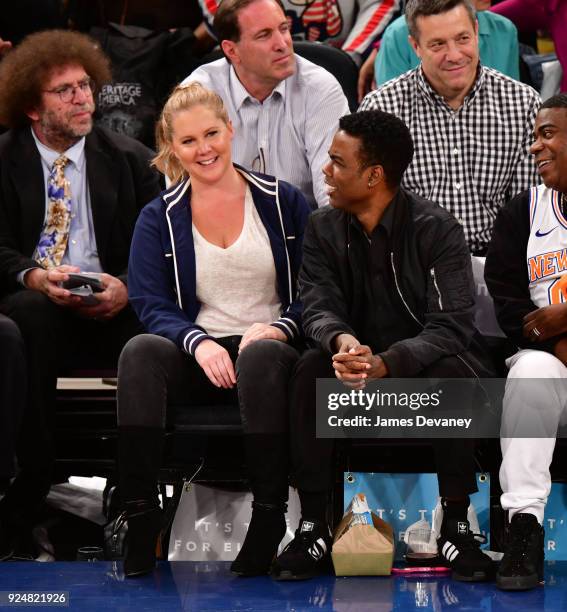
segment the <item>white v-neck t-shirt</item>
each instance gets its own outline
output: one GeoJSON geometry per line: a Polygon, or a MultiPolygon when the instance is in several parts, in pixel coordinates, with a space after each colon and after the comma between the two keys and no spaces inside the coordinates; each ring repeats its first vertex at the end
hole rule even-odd
{"type": "Polygon", "coordinates": [[[207,241],[193,224],[193,233],[196,267],[196,294],[201,306],[196,321],[212,337],[221,337],[233,335],[241,335],[255,322],[270,324],[281,315],[281,303],[276,289],[277,283],[275,264],[267,232],[258,214],[249,188],[246,188],[244,221],[241,233],[234,243],[227,248],[222,248],[207,241]]]}

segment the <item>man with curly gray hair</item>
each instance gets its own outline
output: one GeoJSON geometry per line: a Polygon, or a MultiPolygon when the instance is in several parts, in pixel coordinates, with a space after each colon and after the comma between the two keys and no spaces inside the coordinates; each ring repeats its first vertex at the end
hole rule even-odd
{"type": "Polygon", "coordinates": [[[22,546],[22,538],[31,532],[34,516],[49,488],[54,455],[51,424],[57,377],[67,367],[114,367],[123,344],[141,328],[128,304],[126,282],[129,247],[136,217],[141,207],[160,192],[157,174],[148,166],[152,153],[137,141],[93,126],[94,92],[110,78],[109,60],[89,37],[71,31],[53,30],[29,35],[14,50],[8,52],[0,65],[0,123],[11,129],[0,137],[0,311],[18,324],[26,349],[28,377],[26,405],[16,451],[20,471],[0,503],[0,558],[23,554],[35,556],[29,546],[22,546]],[[99,292],[89,296],[78,296],[65,287],[71,273],[96,273],[99,292]]]}

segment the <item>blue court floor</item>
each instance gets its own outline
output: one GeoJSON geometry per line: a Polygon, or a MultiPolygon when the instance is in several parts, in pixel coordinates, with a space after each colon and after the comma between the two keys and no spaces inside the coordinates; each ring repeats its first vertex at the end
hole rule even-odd
{"type": "Polygon", "coordinates": [[[0,601],[6,597],[6,591],[66,591],[69,595],[69,609],[87,611],[133,610],[250,611],[280,611],[300,612],[307,610],[349,612],[440,611],[567,611],[567,562],[548,563],[546,567],[546,586],[522,593],[506,593],[497,590],[493,584],[468,584],[455,582],[447,578],[368,577],[352,578],[323,577],[309,581],[290,583],[276,583],[268,577],[245,579],[230,575],[228,563],[162,562],[152,575],[142,578],[125,580],[118,567],[110,562],[80,563],[28,563],[6,562],[0,564],[0,601]]]}

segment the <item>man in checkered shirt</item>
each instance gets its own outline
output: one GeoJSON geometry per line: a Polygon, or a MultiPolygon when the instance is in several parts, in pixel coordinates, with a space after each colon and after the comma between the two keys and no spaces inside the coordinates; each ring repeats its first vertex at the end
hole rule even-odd
{"type": "Polygon", "coordinates": [[[473,254],[484,255],[490,240],[493,223],[498,211],[510,197],[539,183],[533,160],[529,154],[536,114],[541,102],[538,94],[531,88],[479,63],[478,40],[478,27],[475,10],[470,0],[409,0],[406,7],[406,17],[410,33],[410,42],[421,61],[420,66],[388,82],[365,97],[359,110],[378,109],[395,114],[406,122],[412,135],[416,149],[413,161],[405,175],[403,186],[449,209],[463,225],[467,242],[473,254]]]}

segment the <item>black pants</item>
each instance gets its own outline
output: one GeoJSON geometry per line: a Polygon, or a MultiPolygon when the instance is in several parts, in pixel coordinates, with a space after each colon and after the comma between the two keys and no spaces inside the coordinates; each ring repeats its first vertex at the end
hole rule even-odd
{"type": "Polygon", "coordinates": [[[226,348],[234,361],[237,377],[237,390],[217,389],[208,379],[195,359],[185,354],[171,341],[156,335],[141,335],[131,340],[124,349],[119,361],[118,422],[120,427],[142,427],[165,428],[173,406],[210,405],[239,402],[244,431],[250,438],[257,434],[283,434],[289,438],[289,454],[287,458],[292,483],[301,490],[326,492],[332,484],[332,440],[317,440],[317,452],[312,452],[315,441],[315,381],[317,377],[333,376],[329,354],[313,349],[302,354],[293,346],[274,340],[255,341],[238,356],[239,337],[222,338],[216,341],[226,348]]]}
{"type": "MultiPolygon", "coordinates": [[[[441,439],[432,440],[438,477],[439,493],[441,497],[463,497],[478,490],[476,480],[476,466],[474,456],[475,443],[473,439],[441,439]]],[[[420,378],[471,378],[471,370],[459,357],[446,357],[434,363],[420,373],[420,378]]]]}
{"type": "MultiPolygon", "coordinates": [[[[315,437],[315,378],[334,377],[334,371],[331,367],[331,357],[323,351],[314,350],[306,352],[296,368],[296,386],[291,388],[291,445],[296,462],[296,468],[299,481],[307,484],[306,489],[314,492],[322,490],[316,481],[318,473],[322,482],[332,486],[332,468],[331,464],[334,443],[332,439],[319,439],[315,437]]],[[[474,440],[466,439],[435,439],[431,441],[434,449],[440,495],[444,497],[461,497],[477,491],[476,474],[474,455],[474,440]]],[[[471,378],[471,369],[457,357],[447,357],[436,362],[421,372],[418,377],[427,378],[471,378]]]]}
{"type": "MultiPolygon", "coordinates": [[[[290,389],[290,423],[292,455],[295,459],[295,475],[305,490],[316,492],[332,486],[332,457],[334,445],[333,439],[315,438],[315,378],[334,378],[334,371],[331,366],[331,357],[322,350],[312,350],[305,353],[296,368],[296,377],[290,389]]],[[[477,491],[476,474],[474,455],[474,440],[466,439],[436,439],[431,441],[434,449],[440,495],[446,497],[461,497],[477,491]]],[[[421,372],[419,378],[471,378],[471,369],[457,357],[447,357],[436,362],[421,372]]]]}
{"type": "MultiPolygon", "coordinates": [[[[236,365],[240,410],[246,434],[287,434],[289,441],[289,468],[291,484],[301,490],[315,493],[328,491],[332,485],[332,458],[334,443],[332,439],[316,438],[316,378],[334,378],[330,355],[323,350],[311,349],[301,355],[292,347],[278,341],[260,341],[252,344],[238,356],[239,336],[216,340],[227,349],[236,365]]],[[[237,402],[236,390],[218,389],[212,385],[196,361],[179,350],[173,342],[158,336],[142,335],[131,340],[124,349],[119,362],[118,421],[120,426],[165,428],[172,405],[209,405],[237,402]]],[[[458,497],[477,491],[473,441],[458,439],[433,439],[441,496],[458,497]]],[[[440,360],[422,372],[422,377],[441,378],[470,378],[471,372],[457,357],[440,360]]]]}
{"type": "Polygon", "coordinates": [[[24,343],[17,325],[8,318],[0,315],[0,478],[4,479],[14,476],[14,461],[16,442],[25,405],[27,389],[27,380],[25,350],[24,343]]]}
{"type": "Polygon", "coordinates": [[[24,342],[27,362],[27,402],[17,447],[17,456],[20,467],[34,471],[51,469],[54,457],[52,427],[57,377],[67,369],[115,368],[121,350],[128,339],[141,331],[142,327],[129,305],[110,321],[95,321],[80,318],[71,311],[56,305],[40,292],[23,289],[5,297],[0,302],[0,310],[14,321],[19,328],[24,342]]]}

